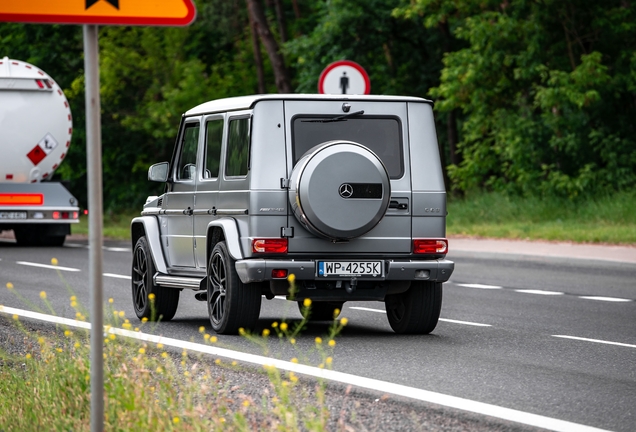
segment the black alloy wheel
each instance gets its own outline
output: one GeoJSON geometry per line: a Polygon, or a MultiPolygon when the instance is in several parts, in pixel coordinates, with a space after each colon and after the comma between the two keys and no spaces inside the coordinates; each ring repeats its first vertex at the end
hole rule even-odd
{"type": "Polygon", "coordinates": [[[230,256],[225,242],[218,242],[214,247],[209,259],[207,271],[207,298],[209,318],[214,331],[220,334],[237,334],[240,328],[251,331],[257,323],[260,312],[261,302],[261,285],[256,283],[246,284],[242,283],[235,269],[235,260],[230,256]]]}
{"type": "Polygon", "coordinates": [[[172,319],[176,313],[178,305],[180,292],[178,289],[161,287],[154,284],[153,278],[156,272],[154,264],[146,237],[141,236],[138,240],[133,251],[132,271],[131,280],[133,305],[136,314],[139,319],[147,318],[152,321],[160,320],[164,321],[168,321],[172,319]],[[149,295],[154,294],[154,300],[150,300],[149,295]]]}

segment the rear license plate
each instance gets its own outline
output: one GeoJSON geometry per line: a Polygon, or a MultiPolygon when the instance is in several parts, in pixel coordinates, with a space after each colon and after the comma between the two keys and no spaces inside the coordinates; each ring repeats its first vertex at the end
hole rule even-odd
{"type": "Polygon", "coordinates": [[[319,261],[317,264],[317,275],[321,277],[336,276],[383,276],[383,270],[382,261],[319,261]]]}
{"type": "Polygon", "coordinates": [[[0,212],[0,219],[27,219],[27,212],[13,212],[4,211],[0,212]]]}

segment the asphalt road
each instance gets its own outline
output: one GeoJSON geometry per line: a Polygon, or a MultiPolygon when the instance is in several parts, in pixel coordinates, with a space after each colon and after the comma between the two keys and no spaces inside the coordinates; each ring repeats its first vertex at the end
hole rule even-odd
{"type": "MultiPolygon", "coordinates": [[[[636,265],[609,261],[564,259],[518,259],[514,255],[490,254],[484,259],[473,253],[460,252],[448,256],[457,263],[450,283],[444,284],[444,303],[440,322],[433,334],[425,336],[400,336],[391,332],[382,302],[346,303],[342,314],[349,319],[349,324],[338,338],[333,357],[336,370],[610,430],[633,431],[636,427],[636,265]]],[[[32,310],[38,307],[46,311],[39,294],[43,290],[58,315],[74,318],[76,311],[70,307],[69,296],[76,295],[80,304],[89,306],[87,242],[69,240],[64,248],[19,248],[10,240],[0,240],[0,285],[13,284],[15,293],[3,288],[0,292],[0,305],[32,310]],[[57,258],[59,272],[47,267],[53,258],[57,258]]],[[[121,310],[136,324],[130,297],[130,244],[123,242],[106,242],[104,257],[104,291],[106,299],[113,298],[112,309],[121,310]]],[[[175,320],[143,330],[182,340],[203,342],[198,330],[203,325],[211,333],[205,303],[196,301],[192,293],[184,290],[175,320]]],[[[299,339],[296,346],[271,340],[268,355],[287,360],[305,353],[308,362],[317,361],[317,355],[312,352],[315,337],[326,335],[328,324],[310,324],[299,339]]],[[[278,298],[263,302],[260,324],[262,329],[283,318],[293,321],[300,318],[295,304],[278,298]]],[[[221,336],[218,341],[222,346],[262,355],[264,349],[238,336],[221,336]]]]}

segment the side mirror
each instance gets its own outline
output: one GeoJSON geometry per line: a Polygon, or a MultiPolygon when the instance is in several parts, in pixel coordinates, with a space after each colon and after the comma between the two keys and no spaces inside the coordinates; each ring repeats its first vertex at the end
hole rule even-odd
{"type": "Polygon", "coordinates": [[[158,182],[166,182],[168,177],[169,167],[169,162],[162,162],[153,165],[149,167],[148,174],[148,180],[158,182]]]}

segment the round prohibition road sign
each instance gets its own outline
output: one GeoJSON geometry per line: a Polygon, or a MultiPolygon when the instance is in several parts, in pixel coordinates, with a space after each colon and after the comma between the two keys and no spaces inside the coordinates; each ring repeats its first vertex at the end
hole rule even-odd
{"type": "Polygon", "coordinates": [[[321,94],[370,94],[370,82],[369,77],[364,69],[358,64],[352,61],[346,60],[341,60],[330,64],[323,70],[320,76],[318,86],[318,92],[321,94]]]}

